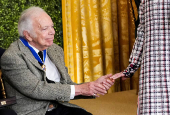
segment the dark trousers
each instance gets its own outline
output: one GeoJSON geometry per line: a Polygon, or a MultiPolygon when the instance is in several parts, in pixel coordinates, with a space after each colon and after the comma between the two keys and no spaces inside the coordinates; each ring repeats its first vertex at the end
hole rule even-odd
{"type": "Polygon", "coordinates": [[[0,108],[0,115],[18,115],[15,113],[16,112],[11,109],[5,108],[0,108]]]}
{"type": "Polygon", "coordinates": [[[92,115],[92,114],[80,108],[77,108],[69,107],[59,104],[57,108],[52,110],[53,111],[48,111],[47,110],[46,115],[92,115]]]}

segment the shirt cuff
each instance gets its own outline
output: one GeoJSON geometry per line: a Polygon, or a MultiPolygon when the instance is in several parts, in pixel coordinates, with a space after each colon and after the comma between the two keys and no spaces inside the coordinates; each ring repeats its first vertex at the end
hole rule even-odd
{"type": "Polygon", "coordinates": [[[74,99],[75,95],[75,86],[74,85],[70,85],[71,89],[70,99],[74,99]]]}

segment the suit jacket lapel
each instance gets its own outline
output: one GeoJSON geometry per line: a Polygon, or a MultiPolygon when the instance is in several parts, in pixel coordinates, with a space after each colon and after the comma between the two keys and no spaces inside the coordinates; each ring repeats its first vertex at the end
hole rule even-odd
{"type": "Polygon", "coordinates": [[[18,44],[19,48],[23,54],[24,55],[25,55],[30,62],[35,66],[41,70],[43,71],[40,65],[33,55],[29,48],[24,45],[20,40],[18,40],[18,44]]]}
{"type": "Polygon", "coordinates": [[[61,77],[60,81],[61,83],[65,83],[66,81],[65,74],[64,76],[65,72],[63,66],[61,66],[61,58],[62,58],[58,52],[57,49],[55,49],[51,47],[50,47],[47,49],[47,53],[52,62],[54,63],[60,73],[61,77]]]}

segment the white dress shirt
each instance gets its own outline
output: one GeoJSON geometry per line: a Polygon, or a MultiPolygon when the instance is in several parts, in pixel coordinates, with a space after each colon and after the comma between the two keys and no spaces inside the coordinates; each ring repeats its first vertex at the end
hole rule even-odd
{"type": "MultiPolygon", "coordinates": [[[[54,64],[50,59],[47,54],[46,52],[46,56],[45,63],[44,63],[46,67],[46,75],[49,80],[56,82],[60,82],[61,75],[60,74],[57,68],[54,64]]],[[[70,85],[71,89],[70,99],[73,99],[75,96],[75,86],[74,85],[70,85]]],[[[29,44],[35,51],[38,55],[39,50],[34,47],[33,46],[29,44]]],[[[47,50],[46,51],[47,53],[47,50]]]]}

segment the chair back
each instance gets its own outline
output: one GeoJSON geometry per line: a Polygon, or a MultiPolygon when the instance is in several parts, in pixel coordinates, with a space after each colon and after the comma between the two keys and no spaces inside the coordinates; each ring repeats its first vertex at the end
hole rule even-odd
{"type": "MultiPolygon", "coordinates": [[[[0,59],[1,57],[5,51],[6,50],[0,47],[0,59]]],[[[0,68],[1,70],[1,65],[0,68]]],[[[1,63],[1,62],[0,61],[0,63],[1,63]]]]}
{"type": "MultiPolygon", "coordinates": [[[[0,99],[6,98],[6,95],[3,81],[2,76],[1,65],[0,67],[0,88],[1,90],[0,91],[3,93],[0,93],[0,99]]],[[[0,59],[1,57],[5,51],[5,49],[1,48],[0,49],[0,59]]]]}
{"type": "MultiPolygon", "coordinates": [[[[9,97],[7,98],[4,85],[2,74],[1,67],[0,65],[0,88],[2,92],[2,94],[0,91],[0,115],[17,115],[17,113],[13,110],[8,108],[7,106],[9,106],[15,104],[16,104],[16,97],[15,96],[11,97],[9,97]]],[[[5,50],[6,49],[0,48],[0,60],[2,55],[5,51],[5,50]]],[[[0,63],[1,65],[1,61],[0,63]]]]}
{"type": "Polygon", "coordinates": [[[3,99],[1,98],[6,98],[6,94],[3,81],[2,77],[2,73],[0,69],[0,86],[2,93],[0,93],[0,98],[3,99]]]}

